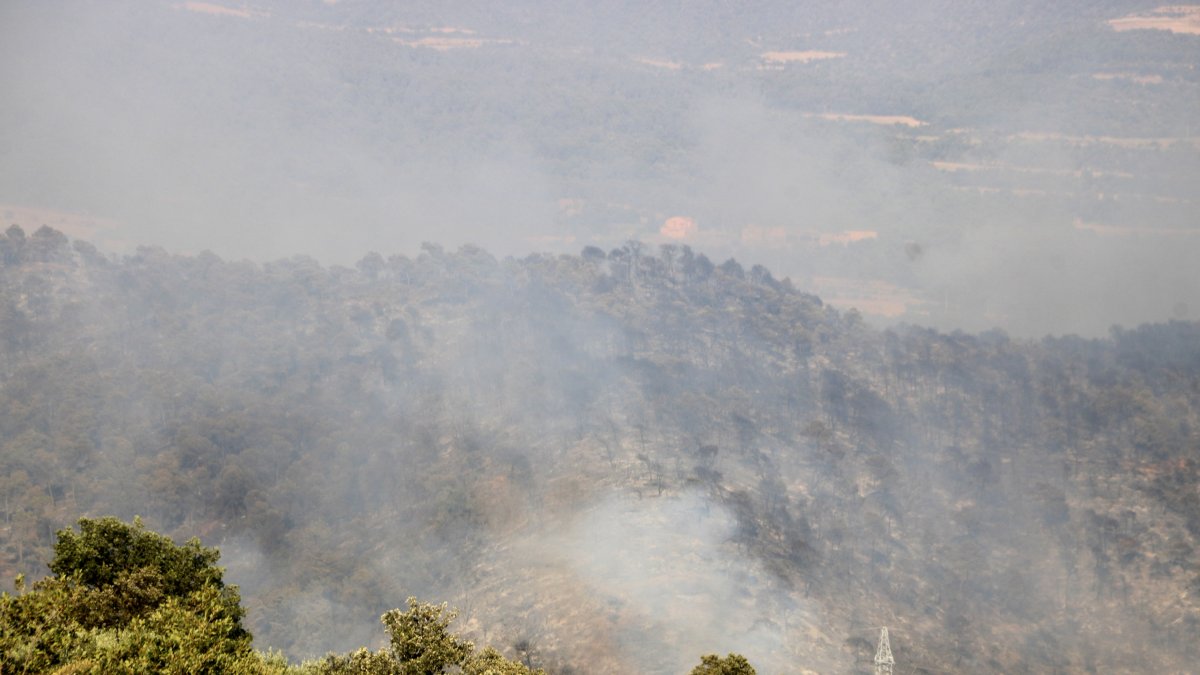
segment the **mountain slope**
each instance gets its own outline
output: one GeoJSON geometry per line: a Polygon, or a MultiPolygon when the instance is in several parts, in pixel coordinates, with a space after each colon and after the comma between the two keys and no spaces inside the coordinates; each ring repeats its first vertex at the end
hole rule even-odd
{"type": "Polygon", "coordinates": [[[351,648],[375,638],[374,617],[409,595],[444,598],[463,609],[463,628],[498,646],[520,644],[551,672],[683,672],[701,651],[741,651],[764,672],[852,672],[869,661],[875,625],[889,626],[898,663],[934,671],[1187,670],[1200,590],[1198,467],[1200,440],[1200,325],[1179,322],[1115,331],[1108,340],[1015,341],[998,332],[968,336],[912,327],[878,332],[757,267],[713,263],[690,249],[629,244],[613,251],[499,260],[472,246],[452,253],[428,244],[417,258],[365,256],[353,270],[297,258],[263,265],[144,249],[118,260],[46,228],[30,235],[13,228],[0,241],[0,478],[3,573],[38,572],[54,532],[82,514],[142,515],[153,528],[219,545],[231,581],[241,584],[258,647],[279,646],[295,657],[351,648]]]}

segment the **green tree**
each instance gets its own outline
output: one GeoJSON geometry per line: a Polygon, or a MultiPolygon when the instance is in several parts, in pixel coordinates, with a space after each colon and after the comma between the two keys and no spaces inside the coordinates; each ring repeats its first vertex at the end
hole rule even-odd
{"type": "Polygon", "coordinates": [[[148,613],[169,598],[185,599],[201,590],[216,589],[219,618],[229,620],[229,637],[233,639],[249,638],[241,623],[243,615],[238,588],[224,585],[222,568],[215,565],[220,555],[216,549],[203,547],[196,537],[181,545],[175,544],[169,537],[147,530],[138,517],[130,525],[112,517],[79,520],[80,533],[70,529],[59,530],[50,569],[61,580],[69,580],[82,586],[90,600],[84,614],[78,617],[87,627],[102,627],[122,624],[148,613]]]}
{"type": "Polygon", "coordinates": [[[420,602],[411,596],[407,601],[409,611],[391,610],[380,617],[389,632],[392,654],[400,666],[403,675],[433,675],[452,665],[461,665],[473,652],[474,644],[463,640],[449,631],[449,625],[457,616],[456,610],[447,610],[446,604],[438,605],[420,602]]]}
{"type": "Polygon", "coordinates": [[[693,668],[690,675],[756,675],[756,671],[742,655],[731,653],[724,658],[714,655],[704,655],[701,659],[701,664],[693,668]]]}
{"type": "Polygon", "coordinates": [[[345,655],[331,654],[318,661],[305,664],[302,669],[307,675],[435,675],[445,672],[460,672],[466,675],[545,675],[542,671],[508,659],[491,647],[476,652],[474,645],[451,632],[449,627],[458,614],[455,610],[448,610],[446,605],[425,604],[410,596],[407,611],[394,609],[380,617],[390,635],[390,647],[373,653],[363,648],[345,655]]]}
{"type": "Polygon", "coordinates": [[[241,673],[282,672],[287,665],[277,658],[265,659],[251,649],[251,635],[240,625],[243,614],[236,587],[224,585],[216,549],[203,548],[195,538],[180,547],[164,536],[146,530],[139,519],[128,525],[114,518],[80,519],[80,533],[70,529],[60,530],[50,568],[54,575],[27,588],[19,577],[15,595],[0,594],[0,673],[43,672],[58,669],[82,673],[241,673]]]}
{"type": "Polygon", "coordinates": [[[481,651],[477,652],[467,659],[462,666],[464,675],[533,675],[544,674],[541,669],[533,670],[521,663],[507,659],[492,647],[487,647],[481,651]]]}

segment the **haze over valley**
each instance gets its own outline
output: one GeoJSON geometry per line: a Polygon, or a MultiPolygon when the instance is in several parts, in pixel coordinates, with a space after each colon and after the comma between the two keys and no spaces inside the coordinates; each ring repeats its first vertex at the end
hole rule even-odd
{"type": "Polygon", "coordinates": [[[880,627],[889,627],[897,672],[1190,672],[1200,650],[1200,221],[1200,7],[1124,2],[586,4],[338,1],[2,3],[0,11],[0,483],[0,579],[30,578],[0,598],[0,672],[149,670],[278,673],[417,672],[406,621],[439,628],[449,673],[739,674],[737,654],[761,673],[872,673],[880,627]],[[88,555],[121,558],[120,541],[136,551],[99,581],[88,555]],[[459,609],[453,622],[432,620],[441,601],[459,609]]]}
{"type": "Polygon", "coordinates": [[[147,244],[263,261],[304,253],[326,263],[351,264],[368,251],[413,254],[422,242],[480,245],[500,256],[616,247],[628,240],[686,243],[712,256],[761,263],[841,307],[856,306],[870,320],[1011,333],[1104,335],[1111,325],[1196,317],[1196,179],[1200,165],[1195,9],[1132,2],[1056,3],[783,3],[565,7],[542,4],[311,2],[8,3],[3,11],[0,77],[7,93],[0,123],[0,217],[31,232],[45,223],[119,253],[147,244]]]}

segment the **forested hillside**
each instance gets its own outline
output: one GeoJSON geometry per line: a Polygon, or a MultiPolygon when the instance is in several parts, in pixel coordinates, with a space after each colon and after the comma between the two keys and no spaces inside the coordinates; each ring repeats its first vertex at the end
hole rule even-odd
{"type": "Polygon", "coordinates": [[[1015,340],[998,331],[972,335],[909,327],[878,331],[756,266],[714,262],[686,247],[628,244],[613,251],[499,260],[479,248],[426,245],[417,257],[367,255],[351,270],[300,258],[260,264],[146,248],[118,259],[46,227],[31,234],[12,227],[0,240],[0,576],[46,575],[55,533],[83,515],[142,516],[153,529],[219,546],[228,581],[239,584],[256,648],[281,648],[292,660],[378,641],[376,617],[412,596],[443,599],[462,609],[461,632],[552,673],[686,672],[703,652],[742,652],[762,672],[855,672],[868,667],[877,626],[888,625],[897,662],[920,672],[1185,672],[1199,655],[1193,638],[1200,629],[1200,324],[1180,322],[1114,330],[1108,339],[1015,340]]]}

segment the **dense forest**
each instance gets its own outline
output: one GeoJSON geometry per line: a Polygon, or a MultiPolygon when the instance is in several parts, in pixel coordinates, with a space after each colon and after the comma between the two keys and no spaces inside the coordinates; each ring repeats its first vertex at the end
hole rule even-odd
{"type": "Polygon", "coordinates": [[[292,662],[384,643],[376,618],[413,596],[447,602],[461,610],[454,631],[546,673],[688,672],[700,654],[737,652],[764,673],[868,671],[878,625],[889,626],[897,663],[917,672],[1186,672],[1198,654],[1194,637],[1200,629],[1200,324],[1179,321],[1114,330],[1106,339],[1015,339],[998,330],[969,335],[915,327],[871,328],[853,311],[838,312],[763,267],[713,261],[685,246],[652,247],[633,241],[615,249],[499,260],[477,246],[448,251],[429,243],[414,257],[367,254],[351,269],[300,257],[263,264],[144,248],[118,258],[46,227],[29,234],[13,226],[0,241],[0,576],[43,578],[56,554],[55,535],[82,516],[142,517],[153,530],[219,547],[227,581],[238,585],[255,649],[280,649],[292,662]]]}

